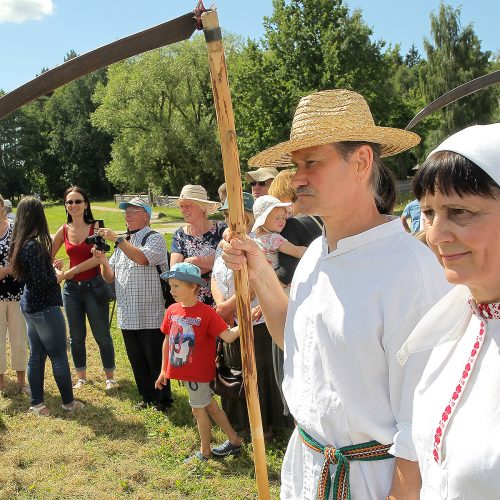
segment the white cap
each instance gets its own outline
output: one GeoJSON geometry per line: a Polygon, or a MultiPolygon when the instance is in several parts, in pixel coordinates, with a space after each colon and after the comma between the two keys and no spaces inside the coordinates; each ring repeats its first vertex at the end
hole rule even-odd
{"type": "Polygon", "coordinates": [[[484,171],[500,186],[500,123],[486,125],[477,125],[466,128],[454,134],[441,143],[436,149],[431,152],[429,156],[436,152],[443,151],[450,151],[460,154],[474,163],[484,171]]]}
{"type": "Polygon", "coordinates": [[[281,207],[285,207],[293,204],[289,202],[280,202],[279,199],[269,195],[265,195],[256,199],[253,206],[253,211],[255,219],[255,222],[252,228],[252,232],[256,232],[256,229],[264,225],[269,214],[274,208],[281,207]]]}

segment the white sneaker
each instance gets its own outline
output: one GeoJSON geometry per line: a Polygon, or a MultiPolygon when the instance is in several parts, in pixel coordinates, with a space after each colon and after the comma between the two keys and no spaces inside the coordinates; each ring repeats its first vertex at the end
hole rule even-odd
{"type": "Polygon", "coordinates": [[[84,386],[87,382],[86,379],[82,379],[80,378],[73,387],[73,389],[79,389],[84,386]]]}
{"type": "Polygon", "coordinates": [[[106,382],[106,391],[110,391],[114,389],[118,388],[118,383],[113,379],[107,379],[106,382]]]}

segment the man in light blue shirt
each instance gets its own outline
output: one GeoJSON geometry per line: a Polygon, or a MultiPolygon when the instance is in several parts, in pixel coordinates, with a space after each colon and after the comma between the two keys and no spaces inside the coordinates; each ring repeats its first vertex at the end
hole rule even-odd
{"type": "Polygon", "coordinates": [[[406,205],[402,213],[401,218],[403,225],[408,232],[414,233],[420,230],[420,225],[421,211],[419,201],[416,199],[406,205]],[[411,230],[407,221],[409,217],[411,220],[411,230]]]}

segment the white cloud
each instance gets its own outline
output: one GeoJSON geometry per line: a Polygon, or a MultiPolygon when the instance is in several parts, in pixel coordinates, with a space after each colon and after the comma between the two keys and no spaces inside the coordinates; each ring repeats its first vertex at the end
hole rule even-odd
{"type": "Polygon", "coordinates": [[[0,0],[0,23],[5,23],[9,22],[14,23],[21,23],[34,20],[39,21],[45,17],[52,14],[54,10],[54,5],[53,0],[0,0]]]}

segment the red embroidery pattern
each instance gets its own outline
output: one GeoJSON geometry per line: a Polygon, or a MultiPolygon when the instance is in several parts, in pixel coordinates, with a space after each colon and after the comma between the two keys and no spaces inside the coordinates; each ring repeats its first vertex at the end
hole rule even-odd
{"type": "Polygon", "coordinates": [[[481,348],[483,344],[485,335],[486,323],[483,319],[500,319],[500,303],[488,304],[476,304],[474,300],[470,298],[469,303],[475,315],[481,318],[480,329],[458,384],[442,414],[439,424],[435,431],[433,450],[433,456],[435,461],[440,464],[442,459],[441,450],[445,432],[454,410],[459,402],[467,384],[481,348]]]}

